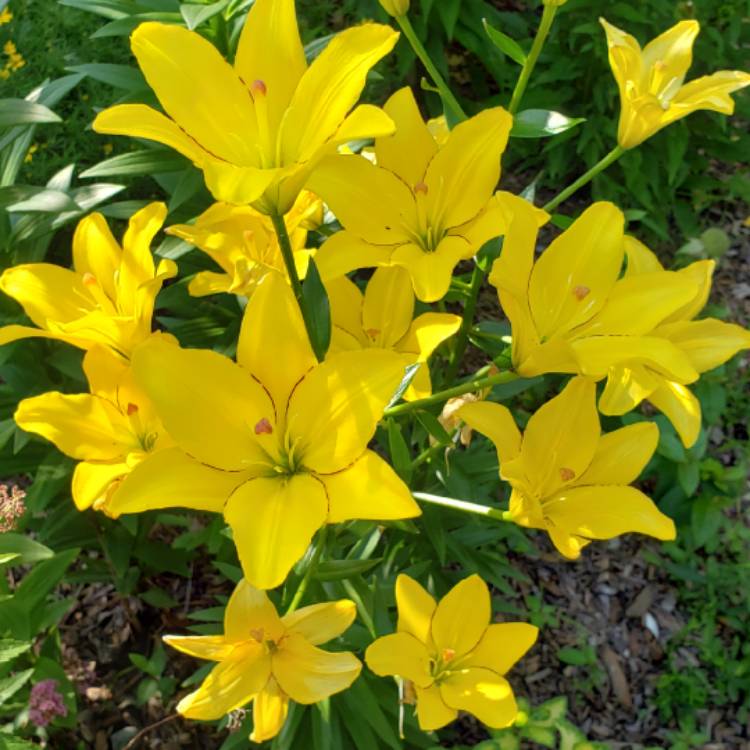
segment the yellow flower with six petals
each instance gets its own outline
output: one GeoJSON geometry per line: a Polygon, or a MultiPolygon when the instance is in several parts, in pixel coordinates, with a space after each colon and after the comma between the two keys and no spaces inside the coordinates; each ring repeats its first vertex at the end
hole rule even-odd
{"type": "Polygon", "coordinates": [[[665,540],[675,539],[675,526],[671,519],[661,513],[651,499],[629,484],[637,478],[654,453],[659,435],[657,425],[645,422],[630,425],[606,434],[601,433],[594,380],[575,376],[560,394],[543,405],[531,418],[522,436],[509,410],[501,404],[487,401],[465,404],[457,414],[471,427],[487,436],[495,444],[500,464],[500,476],[513,486],[508,517],[521,526],[546,530],[557,549],[566,557],[575,559],[591,540],[612,538],[628,532],[637,532],[665,540]]]}
{"type": "Polygon", "coordinates": [[[315,604],[280,617],[265,593],[253,587],[243,579],[232,594],[225,612],[223,634],[214,636],[165,636],[163,640],[169,645],[191,656],[218,662],[198,689],[182,699],[176,708],[185,718],[205,720],[218,719],[252,701],[254,729],[250,739],[260,743],[277,735],[284,724],[290,699],[302,704],[312,704],[348,688],[360,673],[362,663],[350,652],[328,652],[317,647],[343,634],[356,617],[356,605],[348,600],[315,604]]]}
{"type": "Polygon", "coordinates": [[[471,575],[454,586],[439,603],[412,578],[402,573],[396,580],[396,598],[398,609],[397,632],[377,639],[366,651],[365,659],[369,668],[379,676],[396,675],[414,684],[419,724],[424,731],[439,729],[457,718],[458,711],[467,711],[492,728],[502,728],[511,725],[519,711],[511,688],[504,676],[535,642],[538,634],[537,627],[524,623],[491,624],[491,600],[487,585],[476,575],[471,575]]]}
{"type": "Polygon", "coordinates": [[[709,110],[731,115],[735,104],[729,94],[750,85],[750,74],[739,71],[721,71],[684,83],[685,77],[692,61],[692,46],[700,30],[699,22],[693,20],[681,21],[654,39],[642,49],[635,38],[601,18],[600,22],[606,31],[609,54],[609,61],[620,91],[621,111],[618,132],[618,143],[623,148],[633,148],[666,126],[698,110],[709,110]]]}
{"type": "MultiPolygon", "coordinates": [[[[189,283],[188,292],[195,297],[225,292],[249,297],[271,268],[286,275],[286,270],[276,234],[270,219],[250,206],[234,206],[224,203],[216,203],[207,209],[193,224],[175,225],[168,227],[166,232],[198,247],[212,258],[224,272],[200,271],[189,283]]],[[[314,251],[306,249],[308,230],[322,224],[322,202],[309,192],[303,191],[290,212],[284,217],[294,255],[298,275],[301,279],[306,276],[309,259],[314,251]]]]}
{"type": "Polygon", "coordinates": [[[393,133],[393,122],[377,107],[363,104],[352,110],[364,87],[368,70],[393,48],[399,34],[383,24],[365,24],[336,35],[308,68],[298,30],[294,0],[255,0],[243,29],[233,67],[202,35],[176,25],[149,22],[141,24],[131,36],[131,47],[143,73],[167,115],[143,104],[121,104],[100,112],[93,125],[96,132],[127,135],[158,141],[182,153],[203,171],[207,186],[217,200],[237,204],[254,203],[259,210],[284,214],[290,209],[320,157],[344,142],[393,133]]]}
{"type": "Polygon", "coordinates": [[[336,278],[358,268],[385,265],[399,265],[409,271],[417,299],[430,303],[441,299],[448,290],[454,268],[460,260],[471,258],[485,242],[502,234],[509,218],[510,208],[518,199],[506,193],[493,194],[500,176],[500,160],[510,133],[513,118],[501,107],[489,109],[454,127],[443,145],[438,144],[423,120],[410,89],[404,87],[390,98],[383,109],[396,122],[397,132],[391,137],[375,139],[376,165],[357,155],[330,156],[323,160],[311,178],[309,187],[324,199],[344,227],[321,247],[316,262],[324,279],[336,278]]]}
{"type": "Polygon", "coordinates": [[[254,293],[246,308],[237,349],[237,363],[212,351],[181,349],[156,342],[140,347],[132,358],[136,380],[149,396],[177,448],[160,451],[136,467],[108,503],[108,512],[115,515],[177,505],[222,513],[231,528],[245,576],[252,585],[266,589],[280,585],[295,562],[301,558],[315,533],[322,525],[354,519],[390,520],[412,517],[421,513],[408,489],[388,464],[367,446],[386,407],[402,380],[411,358],[382,350],[340,352],[317,364],[293,293],[280,274],[269,273],[254,293]]]}
{"type": "Polygon", "coordinates": [[[462,318],[452,314],[427,312],[412,320],[415,301],[409,274],[401,267],[384,267],[377,269],[369,281],[364,296],[352,281],[345,276],[326,283],[331,309],[332,325],[331,352],[373,348],[379,348],[413,355],[414,359],[420,366],[403,396],[407,400],[427,397],[433,392],[427,360],[438,346],[458,330],[462,318]]]}
{"type": "Polygon", "coordinates": [[[135,346],[150,336],[155,299],[164,280],[176,276],[177,268],[172,260],[163,259],[156,268],[150,249],[150,243],[163,224],[167,207],[161,203],[153,203],[133,215],[123,238],[122,249],[115,239],[101,214],[93,213],[79,222],[73,240],[73,270],[46,263],[23,264],[7,269],[0,278],[0,289],[20,303],[28,316],[38,328],[11,324],[0,329],[0,344],[31,337],[43,337],[61,340],[83,349],[104,345],[128,357],[135,346]]]}

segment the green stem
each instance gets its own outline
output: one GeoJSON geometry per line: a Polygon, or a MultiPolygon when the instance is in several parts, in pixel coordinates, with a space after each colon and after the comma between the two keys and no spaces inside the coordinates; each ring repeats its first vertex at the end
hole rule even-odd
{"type": "Polygon", "coordinates": [[[550,201],[543,207],[545,211],[549,212],[553,211],[556,207],[592,180],[596,176],[620,158],[627,150],[618,145],[613,149],[596,164],[584,174],[550,201]]]}
{"type": "Polygon", "coordinates": [[[515,115],[519,107],[529,81],[552,25],[557,9],[555,5],[545,5],[541,21],[528,56],[524,64],[512,95],[511,101],[508,109],[511,114],[515,115]]]}
{"type": "Polygon", "coordinates": [[[294,255],[285,221],[284,216],[276,211],[274,211],[269,214],[275,230],[288,276],[290,280],[293,292],[304,320],[306,330],[312,345],[313,339],[313,328],[305,312],[305,306],[303,300],[303,291],[301,282],[296,269],[294,255]]]}
{"type": "Polygon", "coordinates": [[[446,380],[448,384],[452,383],[455,379],[468,343],[468,337],[472,326],[479,295],[484,277],[484,270],[475,262],[467,298],[464,307],[461,325],[457,334],[446,375],[446,380]]]}
{"type": "Polygon", "coordinates": [[[460,121],[466,120],[467,116],[463,109],[434,64],[422,43],[418,37],[408,17],[405,15],[395,18],[415,53],[422,63],[439,91],[444,103],[451,109],[454,116],[460,121]]]}
{"type": "Polygon", "coordinates": [[[402,414],[446,401],[450,398],[476,391],[492,386],[511,382],[519,377],[516,373],[507,371],[486,377],[474,377],[454,387],[435,393],[428,397],[395,405],[385,410],[384,416],[388,417],[402,414]]]}
{"type": "Polygon", "coordinates": [[[463,512],[482,516],[492,518],[499,521],[507,521],[506,511],[477,504],[466,501],[419,492],[412,492],[413,497],[419,501],[444,507],[463,512]]]}
{"type": "Polygon", "coordinates": [[[312,557],[308,565],[304,575],[298,587],[286,613],[287,614],[294,612],[302,601],[313,575],[317,570],[323,550],[326,545],[328,533],[328,526],[324,525],[319,531],[312,557]]]}

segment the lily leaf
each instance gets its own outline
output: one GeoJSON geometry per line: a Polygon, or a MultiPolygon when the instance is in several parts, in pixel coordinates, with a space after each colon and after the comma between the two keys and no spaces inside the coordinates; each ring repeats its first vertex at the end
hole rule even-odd
{"type": "Polygon", "coordinates": [[[481,21],[488,37],[495,47],[510,58],[520,66],[525,65],[527,58],[526,54],[518,43],[509,36],[490,25],[486,18],[481,21]]]}
{"type": "Polygon", "coordinates": [[[570,118],[558,112],[539,109],[529,109],[521,112],[515,116],[511,136],[519,138],[539,138],[557,135],[566,131],[585,121],[585,118],[570,118]]]}

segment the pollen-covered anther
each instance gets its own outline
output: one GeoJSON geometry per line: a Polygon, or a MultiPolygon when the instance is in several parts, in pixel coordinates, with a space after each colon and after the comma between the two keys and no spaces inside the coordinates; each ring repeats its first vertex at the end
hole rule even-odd
{"type": "Polygon", "coordinates": [[[256,95],[265,96],[267,95],[267,87],[264,81],[260,79],[255,79],[250,86],[251,95],[252,94],[254,98],[256,95]]]}
{"type": "Polygon", "coordinates": [[[365,331],[365,332],[369,338],[374,340],[378,337],[380,333],[379,329],[370,328],[365,331]]]}
{"type": "Polygon", "coordinates": [[[577,285],[573,290],[574,297],[580,301],[584,299],[591,291],[589,287],[582,285],[577,285]]]}
{"type": "Polygon", "coordinates": [[[136,404],[131,402],[127,404],[126,411],[128,416],[131,416],[138,412],[139,408],[136,404]]]}
{"type": "Polygon", "coordinates": [[[421,193],[427,195],[429,191],[428,185],[425,182],[421,181],[414,185],[414,193],[421,193]]]}
{"type": "Polygon", "coordinates": [[[451,648],[444,648],[441,655],[443,663],[448,663],[454,659],[456,654],[455,650],[451,648]]]}
{"type": "Polygon", "coordinates": [[[96,278],[93,274],[89,272],[84,272],[82,279],[84,284],[88,286],[93,286],[99,284],[96,278]]]}
{"type": "Polygon", "coordinates": [[[265,635],[263,627],[259,628],[255,628],[250,630],[250,634],[253,639],[259,643],[263,643],[265,635]]]}
{"type": "Polygon", "coordinates": [[[267,434],[273,434],[273,428],[271,424],[267,418],[263,418],[255,424],[254,430],[256,435],[267,434]]]}
{"type": "Polygon", "coordinates": [[[576,477],[575,472],[569,468],[563,467],[559,469],[559,473],[562,481],[566,482],[570,481],[576,477]]]}

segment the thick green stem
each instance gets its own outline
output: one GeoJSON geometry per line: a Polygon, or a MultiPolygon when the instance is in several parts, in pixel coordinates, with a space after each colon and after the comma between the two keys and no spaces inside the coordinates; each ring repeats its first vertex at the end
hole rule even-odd
{"type": "Polygon", "coordinates": [[[303,577],[287,610],[286,614],[293,612],[297,609],[305,594],[311,579],[317,570],[322,553],[326,545],[328,533],[328,526],[324,525],[319,531],[314,551],[303,577]]]}
{"type": "Polygon", "coordinates": [[[416,492],[412,492],[413,497],[419,501],[440,506],[467,513],[491,518],[500,521],[508,521],[505,511],[461,500],[434,495],[428,493],[416,492]]]}
{"type": "Polygon", "coordinates": [[[313,329],[305,310],[302,285],[296,269],[294,255],[284,217],[285,216],[275,211],[269,214],[276,233],[284,262],[290,281],[293,292],[303,317],[308,336],[312,345],[313,339],[313,329]]]}
{"type": "Polygon", "coordinates": [[[446,375],[446,380],[448,384],[452,383],[455,379],[468,343],[468,338],[472,325],[480,291],[485,274],[482,268],[475,262],[474,268],[468,293],[464,308],[461,325],[457,334],[446,375]]]}
{"type": "Polygon", "coordinates": [[[556,207],[592,180],[596,176],[620,158],[627,151],[618,145],[583,175],[556,196],[543,207],[545,211],[549,212],[553,211],[556,207]]]}
{"type": "Polygon", "coordinates": [[[528,56],[524,64],[512,95],[511,101],[509,107],[509,112],[513,115],[515,115],[519,107],[529,81],[552,25],[557,9],[555,5],[545,5],[541,21],[528,56]]]}
{"type": "Polygon", "coordinates": [[[461,121],[465,121],[468,117],[436,67],[416,33],[408,17],[404,15],[396,18],[401,29],[418,57],[424,66],[439,91],[444,102],[451,110],[454,117],[461,121]]]}
{"type": "Polygon", "coordinates": [[[398,404],[385,410],[384,417],[396,416],[446,401],[450,398],[481,390],[492,386],[511,382],[519,377],[516,373],[508,371],[485,377],[474,377],[452,388],[435,393],[431,396],[425,398],[398,404]]]}

